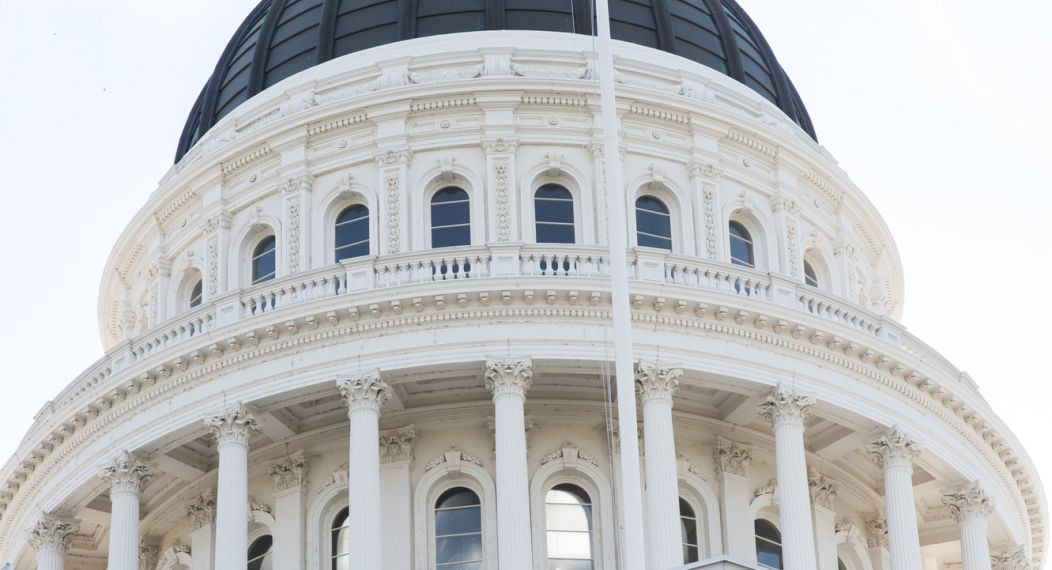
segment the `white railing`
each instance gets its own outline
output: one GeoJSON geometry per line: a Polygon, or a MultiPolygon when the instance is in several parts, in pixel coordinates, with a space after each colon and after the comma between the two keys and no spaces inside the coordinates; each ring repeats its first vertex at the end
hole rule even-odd
{"type": "Polygon", "coordinates": [[[852,304],[827,293],[811,287],[803,285],[797,287],[797,298],[801,310],[809,313],[844,325],[865,333],[877,335],[881,328],[880,317],[852,304]]]}
{"type": "Polygon", "coordinates": [[[316,273],[305,278],[299,275],[283,282],[270,282],[262,284],[249,291],[244,292],[240,297],[241,316],[256,316],[307,302],[335,296],[346,292],[346,271],[341,268],[330,268],[320,273],[316,273]]]}
{"type": "Polygon", "coordinates": [[[771,280],[770,276],[748,268],[692,258],[668,256],[664,263],[664,281],[667,283],[725,292],[745,297],[769,300],[769,291],[771,287],[771,280]]]}
{"type": "Polygon", "coordinates": [[[465,250],[437,251],[397,256],[385,259],[379,259],[374,265],[375,287],[390,287],[438,281],[445,281],[486,277],[490,276],[491,255],[488,249],[481,250],[465,250]]]}
{"type": "Polygon", "coordinates": [[[570,251],[566,251],[568,247],[555,245],[550,247],[546,246],[536,246],[524,247],[519,254],[519,274],[523,276],[559,276],[582,277],[609,277],[609,261],[605,249],[582,246],[578,247],[570,246],[570,251]]]}
{"type": "Polygon", "coordinates": [[[215,315],[213,307],[202,307],[188,317],[184,316],[182,321],[167,322],[144,333],[137,342],[133,343],[131,352],[136,361],[168,347],[176,345],[209,331],[214,327],[215,315]]]}

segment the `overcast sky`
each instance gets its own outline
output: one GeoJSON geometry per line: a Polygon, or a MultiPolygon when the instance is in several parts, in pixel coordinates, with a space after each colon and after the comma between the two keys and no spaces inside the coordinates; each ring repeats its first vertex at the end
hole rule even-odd
{"type": "MultiPolygon", "coordinates": [[[[808,106],[820,139],[883,214],[895,237],[906,268],[905,325],[979,382],[983,394],[1020,437],[1048,480],[1052,482],[1052,445],[1048,444],[1051,375],[1046,359],[1052,318],[1049,228],[1052,224],[1051,117],[1048,106],[1052,91],[1052,2],[1041,0],[886,0],[882,2],[833,0],[739,0],[765,34],[808,106]]],[[[0,196],[5,214],[0,233],[4,251],[0,298],[7,299],[0,337],[6,391],[0,414],[0,459],[12,453],[40,407],[102,354],[97,327],[97,290],[106,257],[120,232],[169,168],[186,115],[226,43],[256,0],[112,0],[28,2],[0,0],[0,134],[0,196]]]]}

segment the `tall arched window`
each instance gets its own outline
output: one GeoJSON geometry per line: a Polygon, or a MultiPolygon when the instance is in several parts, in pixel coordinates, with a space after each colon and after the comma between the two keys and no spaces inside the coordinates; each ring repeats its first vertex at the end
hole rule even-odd
{"type": "Polygon", "coordinates": [[[679,502],[681,526],[681,540],[683,547],[683,563],[687,564],[699,561],[700,557],[698,534],[698,521],[694,510],[690,504],[684,499],[680,497],[679,502]]]}
{"type": "Polygon", "coordinates": [[[367,206],[360,204],[354,204],[341,211],[336,220],[334,245],[335,253],[335,262],[356,257],[369,255],[369,210],[367,206]]]}
{"type": "Polygon", "coordinates": [[[200,306],[203,300],[203,280],[198,279],[192,288],[189,299],[189,307],[194,308],[200,306]]]}
{"type": "Polygon", "coordinates": [[[251,283],[253,285],[274,279],[276,272],[276,241],[274,236],[271,235],[264,238],[258,243],[253,251],[251,262],[251,283]]]}
{"type": "Polygon", "coordinates": [[[574,210],[574,203],[572,194],[563,186],[556,184],[545,184],[536,190],[534,203],[536,224],[535,230],[537,243],[575,243],[574,210]]]}
{"type": "Polygon", "coordinates": [[[740,265],[752,268],[755,267],[754,245],[752,237],[749,231],[740,223],[732,220],[729,224],[730,248],[732,264],[740,265]]]}
{"type": "Polygon", "coordinates": [[[331,570],[350,570],[349,552],[350,548],[349,523],[349,508],[343,508],[334,518],[332,523],[330,533],[331,555],[331,570]]]}
{"type": "Polygon", "coordinates": [[[645,195],[639,197],[636,201],[636,223],[637,245],[641,246],[672,250],[671,218],[669,210],[663,202],[656,197],[645,195]]]}
{"type": "Polygon", "coordinates": [[[570,484],[559,484],[548,491],[545,498],[546,541],[547,546],[548,566],[551,570],[592,570],[594,566],[592,542],[592,510],[590,496],[578,486],[570,484]]]}
{"type": "Polygon", "coordinates": [[[437,570],[481,570],[483,560],[481,510],[481,503],[477,494],[469,489],[458,487],[444,492],[435,503],[435,561],[437,570]]]}
{"type": "Polygon", "coordinates": [[[264,535],[254,541],[249,548],[248,555],[247,570],[273,570],[273,560],[272,551],[273,539],[271,535],[264,535]]]}
{"type": "Polygon", "coordinates": [[[781,570],[783,568],[781,536],[779,530],[769,521],[762,519],[756,519],[754,524],[757,556],[758,562],[764,566],[781,570]]]}
{"type": "Polygon", "coordinates": [[[451,186],[440,189],[431,198],[431,244],[434,248],[470,245],[471,241],[470,222],[470,200],[466,191],[458,187],[451,186]]]}
{"type": "Polygon", "coordinates": [[[805,283],[812,287],[818,287],[819,283],[816,271],[812,265],[809,261],[805,260],[804,265],[805,283]]]}

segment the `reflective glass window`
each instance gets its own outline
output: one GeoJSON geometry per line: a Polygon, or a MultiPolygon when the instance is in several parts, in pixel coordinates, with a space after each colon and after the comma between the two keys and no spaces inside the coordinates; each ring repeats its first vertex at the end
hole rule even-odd
{"type": "Polygon", "coordinates": [[[635,208],[636,216],[637,245],[665,249],[671,251],[672,247],[671,217],[668,209],[662,201],[652,196],[642,196],[637,199],[635,208]]]}
{"type": "Polygon", "coordinates": [[[782,569],[782,549],[780,532],[773,524],[766,520],[762,519],[756,519],[754,524],[756,537],[756,543],[757,559],[760,564],[769,568],[782,569]]]}
{"type": "Polygon", "coordinates": [[[732,264],[745,266],[750,268],[755,267],[754,246],[751,234],[741,223],[732,220],[729,224],[731,259],[732,264]]]}
{"type": "Polygon", "coordinates": [[[189,301],[189,307],[194,308],[202,304],[203,296],[203,280],[198,280],[192,288],[189,301]]]}
{"type": "Polygon", "coordinates": [[[264,535],[254,541],[249,548],[247,570],[273,570],[273,561],[272,550],[273,540],[271,535],[264,535]]]}
{"type": "Polygon", "coordinates": [[[477,494],[467,488],[454,488],[443,493],[435,503],[435,558],[437,570],[480,570],[482,566],[482,538],[481,503],[477,494]]]}
{"type": "Polygon", "coordinates": [[[549,570],[594,570],[592,537],[592,507],[589,495],[580,487],[570,484],[560,484],[548,491],[545,500],[546,539],[549,570]]]}
{"type": "Polygon", "coordinates": [[[431,228],[432,248],[470,245],[471,241],[470,226],[470,201],[467,192],[460,188],[451,186],[440,189],[431,199],[431,228]]]}
{"type": "Polygon", "coordinates": [[[563,186],[556,184],[545,184],[538,189],[535,194],[536,242],[541,243],[575,243],[574,215],[574,202],[571,193],[563,186]]]}
{"type": "Polygon", "coordinates": [[[699,561],[698,521],[694,510],[688,502],[681,497],[679,501],[681,528],[681,540],[683,547],[683,563],[686,564],[699,561]]]}
{"type": "Polygon", "coordinates": [[[337,262],[346,259],[368,255],[370,246],[369,241],[369,209],[366,205],[357,204],[344,209],[337,217],[335,227],[335,258],[337,262]]]}
{"type": "Polygon", "coordinates": [[[344,507],[334,518],[332,523],[330,532],[331,556],[331,570],[350,570],[349,555],[350,545],[349,526],[349,509],[344,507]]]}
{"type": "Polygon", "coordinates": [[[251,262],[252,274],[252,278],[251,282],[253,285],[274,279],[276,272],[276,241],[274,236],[269,236],[262,239],[257,245],[253,251],[251,262]]]}
{"type": "Polygon", "coordinates": [[[813,267],[809,262],[805,260],[804,263],[805,283],[810,286],[815,287],[819,285],[817,276],[815,271],[813,267]]]}

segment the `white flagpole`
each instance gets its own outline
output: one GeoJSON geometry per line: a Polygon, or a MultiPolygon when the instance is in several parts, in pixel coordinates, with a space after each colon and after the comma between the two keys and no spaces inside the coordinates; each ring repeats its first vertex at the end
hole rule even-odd
{"type": "Polygon", "coordinates": [[[625,558],[623,562],[625,570],[642,570],[646,569],[636,403],[635,394],[632,329],[628,289],[626,199],[620,159],[620,124],[616,107],[608,0],[596,0],[598,35],[598,71],[600,84],[603,148],[608,229],[616,382],[620,440],[622,495],[624,533],[621,539],[625,558]]]}

